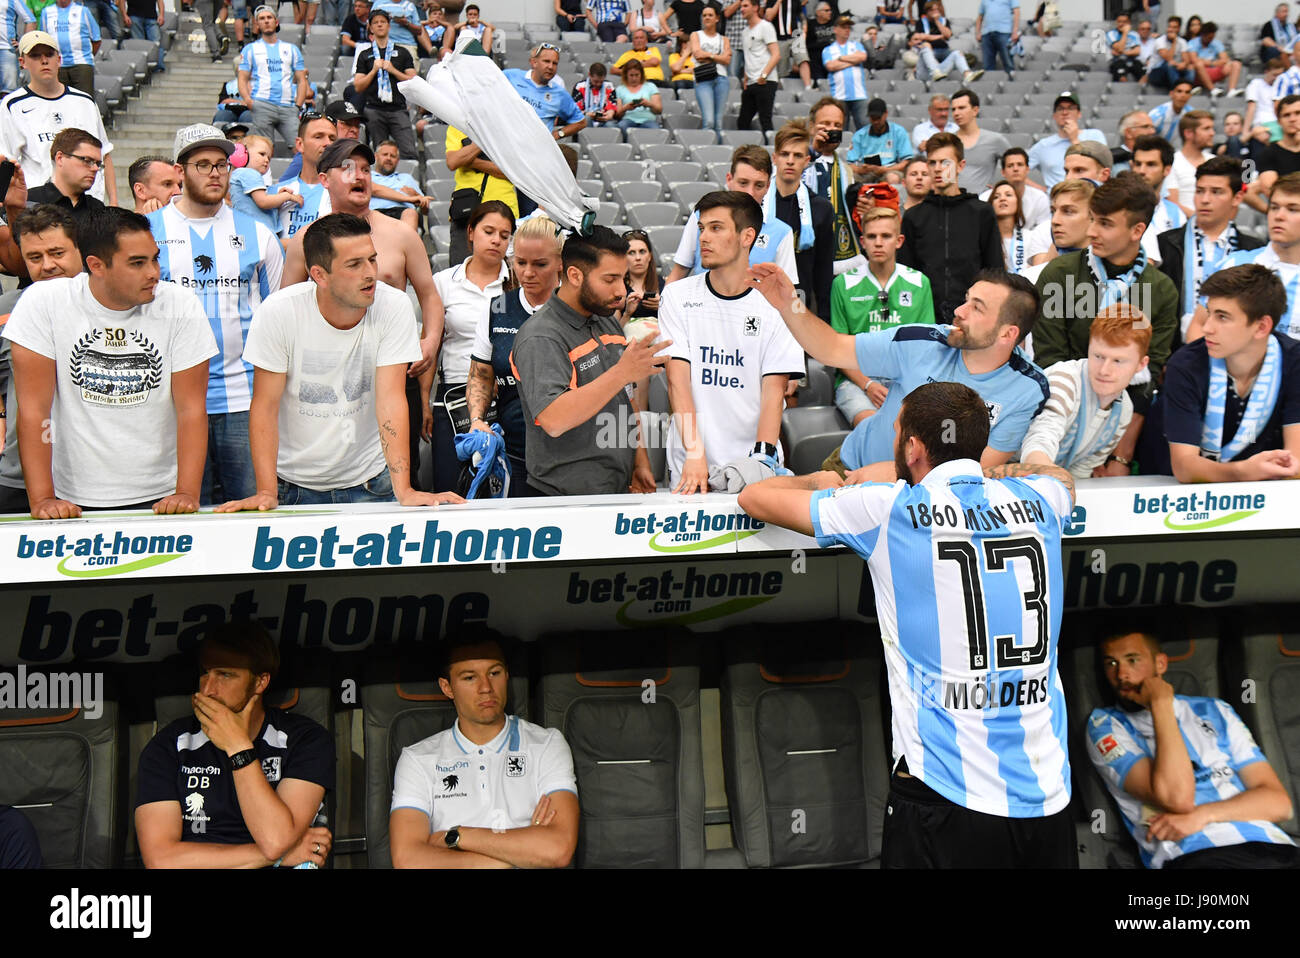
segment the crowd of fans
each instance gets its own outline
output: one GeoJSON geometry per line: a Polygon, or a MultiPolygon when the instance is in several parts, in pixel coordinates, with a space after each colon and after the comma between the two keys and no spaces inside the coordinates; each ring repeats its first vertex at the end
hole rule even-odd
{"type": "MultiPolygon", "coordinates": [[[[692,83],[705,127],[719,133],[730,74],[741,76],[740,126],[770,127],[774,92],[785,75],[812,86],[807,115],[733,151],[723,187],[696,202],[675,250],[655,249],[646,230],[563,230],[461,131],[447,127],[445,164],[454,174],[449,267],[434,273],[419,233],[432,202],[401,162],[417,158],[416,118],[397,86],[416,74],[418,58],[493,38],[475,8],[451,25],[436,4],[356,0],[339,36],[355,57],[346,97],[316,109],[300,49],[280,38],[273,8],[248,10],[251,37],[219,102],[222,129],[200,123],[177,132],[172,154],[141,157],[128,172],[135,213],[118,208],[110,142],[91,99],[76,88],[75,23],[93,45],[100,31],[89,7],[47,6],[59,32],[11,30],[28,81],[0,102],[0,151],[9,158],[0,264],[19,279],[5,329],[7,435],[0,474],[8,508],[51,518],[140,503],[167,513],[326,501],[454,502],[463,494],[554,495],[654,491],[646,408],[658,376],[668,397],[667,482],[677,492],[731,489],[783,469],[782,412],[797,405],[808,356],[830,368],[847,438],[823,463],[833,482],[895,477],[890,430],[903,396],[927,379],[966,382],[987,401],[992,425],[985,465],[1045,456],[1081,477],[1155,473],[1184,481],[1277,478],[1300,475],[1300,370],[1294,372],[1300,256],[1300,68],[1290,64],[1298,36],[1284,3],[1260,33],[1265,73],[1249,83],[1246,112],[1215,116],[1188,107],[1197,85],[1234,98],[1243,66],[1227,58],[1213,22],[1191,23],[1119,16],[1103,51],[1115,80],[1168,87],[1168,102],[1124,115],[1115,132],[1084,127],[1079,95],[1065,90],[1051,104],[1055,131],[1022,149],[981,124],[980,71],[962,59],[940,2],[883,5],[866,30],[825,1],[807,11],[791,0],[626,5],[618,0],[555,9],[566,31],[585,15],[600,36],[632,45],[570,87],[558,74],[560,49],[543,42],[504,77],[560,142],[589,126],[657,127],[668,88],[692,83]],[[961,87],[931,96],[927,119],[908,130],[872,90],[871,63],[892,44],[934,82],[960,69],[961,87]],[[1241,202],[1267,213],[1267,242],[1236,227],[1241,202]],[[277,181],[270,175],[275,139],[294,143],[294,161],[277,181]]],[[[1022,25],[1016,0],[984,0],[974,37],[1011,72],[1022,25]]],[[[575,172],[578,152],[560,145],[575,172]]]]}

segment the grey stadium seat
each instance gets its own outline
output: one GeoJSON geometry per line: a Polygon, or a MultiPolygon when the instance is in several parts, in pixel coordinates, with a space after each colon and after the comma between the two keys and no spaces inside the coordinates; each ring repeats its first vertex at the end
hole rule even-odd
{"type": "Polygon", "coordinates": [[[632,161],[633,149],[631,145],[623,143],[602,143],[589,145],[588,154],[597,168],[602,168],[606,163],[628,161],[632,161]]]}
{"type": "MultiPolygon", "coordinates": [[[[125,820],[128,807],[127,728],[114,692],[105,682],[101,714],[92,720],[84,708],[31,709],[4,708],[0,727],[0,804],[17,806],[36,828],[45,868],[103,869],[121,867],[125,843],[125,820]]],[[[45,671],[27,667],[28,690],[34,673],[45,671]]]]}
{"type": "Polygon", "coordinates": [[[661,183],[646,181],[638,181],[617,184],[613,187],[612,192],[614,200],[626,207],[633,204],[658,202],[662,199],[663,189],[661,183]]]}
{"type": "Polygon", "coordinates": [[[651,437],[654,441],[647,442],[647,453],[657,485],[664,485],[667,481],[666,438],[668,434],[668,420],[671,414],[671,409],[665,373],[659,372],[649,378],[648,382],[647,411],[642,415],[650,418],[642,420],[643,437],[651,437]]]}
{"type": "Polygon", "coordinates": [[[825,365],[810,357],[806,359],[807,385],[798,391],[799,408],[815,406],[834,406],[834,381],[838,371],[825,365]]]}
{"type": "Polygon", "coordinates": [[[629,225],[635,228],[646,229],[652,226],[668,226],[677,225],[681,216],[681,209],[676,203],[662,202],[650,202],[646,203],[636,203],[626,207],[627,220],[629,225]]]}
{"type": "MultiPolygon", "coordinates": [[[[388,828],[395,768],[403,748],[450,727],[456,716],[452,702],[441,693],[430,654],[423,665],[389,659],[371,663],[361,689],[366,767],[365,822],[367,859],[369,868],[391,868],[388,828]]],[[[510,652],[507,712],[528,720],[528,674],[522,651],[517,646],[510,652]]]]}
{"type": "Polygon", "coordinates": [[[716,138],[712,130],[696,129],[683,129],[674,131],[675,141],[693,148],[699,145],[716,145],[716,138]]]}
{"type": "Polygon", "coordinates": [[[787,867],[865,864],[879,857],[890,770],[886,741],[880,640],[865,635],[858,624],[824,622],[765,627],[760,639],[750,627],[727,634],[722,643],[725,659],[721,683],[722,740],[727,792],[736,843],[750,867],[787,867]]]}
{"type": "Polygon", "coordinates": [[[737,130],[725,130],[722,135],[723,144],[734,148],[738,146],[751,144],[764,145],[765,137],[761,130],[737,130]]]}
{"type": "Polygon", "coordinates": [[[674,162],[679,162],[686,159],[686,148],[683,144],[664,143],[662,144],[649,145],[642,147],[641,152],[642,156],[657,163],[674,162]]]}
{"type": "Polygon", "coordinates": [[[714,164],[725,163],[729,165],[734,150],[733,146],[710,143],[705,145],[692,146],[690,152],[690,159],[710,166],[714,164]]]}
{"type": "Polygon", "coordinates": [[[667,260],[675,253],[682,234],[682,228],[677,226],[651,227],[646,231],[650,239],[660,263],[661,271],[666,273],[670,266],[665,265],[667,260]]]}
{"type": "Polygon", "coordinates": [[[569,633],[542,638],[543,671],[541,687],[543,725],[560,729],[572,751],[581,807],[581,821],[575,861],[580,867],[697,868],[704,866],[704,792],[700,714],[700,677],[696,641],[686,633],[647,629],[613,636],[603,633],[569,633]],[[653,702],[645,700],[653,689],[653,702]]]}
{"type": "Polygon", "coordinates": [[[674,184],[670,190],[670,195],[686,210],[691,210],[705,194],[715,191],[717,187],[711,182],[685,182],[674,184]]]}
{"type": "MultiPolygon", "coordinates": [[[[1076,614],[1066,619],[1062,629],[1061,674],[1067,706],[1071,760],[1076,784],[1075,799],[1084,816],[1079,829],[1081,867],[1139,867],[1139,858],[1118,809],[1088,756],[1087,723],[1092,710],[1115,700],[1100,670],[1098,632],[1113,620],[1105,616],[1076,614]],[[1099,821],[1093,817],[1098,810],[1105,814],[1099,821]],[[1104,828],[1094,830],[1098,821],[1104,828]]],[[[1218,697],[1218,621],[1209,613],[1185,617],[1166,613],[1160,631],[1163,649],[1170,661],[1165,677],[1177,694],[1218,697]]],[[[1140,628],[1142,624],[1135,620],[1132,627],[1140,628]]]]}
{"type": "MultiPolygon", "coordinates": [[[[1224,691],[1252,732],[1292,799],[1294,813],[1300,790],[1300,636],[1294,627],[1296,606],[1259,608],[1250,612],[1243,621],[1240,642],[1230,647],[1237,681],[1225,685],[1224,691]],[[1254,691],[1254,703],[1241,702],[1248,687],[1254,691]]],[[[1294,814],[1292,818],[1278,824],[1291,835],[1300,837],[1300,827],[1294,814]]]]}
{"type": "Polygon", "coordinates": [[[639,181],[643,179],[644,167],[640,161],[625,160],[627,161],[612,161],[601,164],[600,171],[600,177],[608,184],[613,185],[617,183],[639,181]]]}
{"type": "Polygon", "coordinates": [[[704,169],[702,164],[687,162],[671,162],[657,164],[656,174],[658,178],[665,186],[670,188],[675,184],[681,182],[692,182],[700,180],[704,169]]]}
{"type": "Polygon", "coordinates": [[[821,470],[824,459],[841,444],[850,431],[848,424],[835,406],[801,406],[787,409],[782,414],[781,438],[784,451],[786,465],[798,475],[804,475],[821,470]]]}
{"type": "Polygon", "coordinates": [[[640,151],[646,146],[669,143],[671,132],[664,129],[642,128],[629,128],[626,132],[627,142],[634,145],[640,151]]]}
{"type": "Polygon", "coordinates": [[[616,228],[620,227],[622,223],[623,213],[622,207],[618,203],[602,202],[596,216],[596,224],[616,228]]]}
{"type": "Polygon", "coordinates": [[[578,141],[584,151],[589,151],[590,146],[594,144],[617,143],[623,142],[622,131],[616,127],[586,127],[578,132],[578,141]]]}

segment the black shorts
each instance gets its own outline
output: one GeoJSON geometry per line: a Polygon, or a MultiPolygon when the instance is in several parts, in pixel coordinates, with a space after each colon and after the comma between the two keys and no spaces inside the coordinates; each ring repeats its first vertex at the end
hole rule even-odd
{"type": "Polygon", "coordinates": [[[1050,816],[1035,818],[1011,818],[981,813],[957,805],[915,778],[895,774],[891,781],[884,827],[881,864],[883,868],[1000,868],[1073,869],[1078,867],[1075,827],[1068,808],[1050,816]]]}
{"type": "Polygon", "coordinates": [[[1163,870],[1178,869],[1289,869],[1300,868],[1300,847],[1262,842],[1251,842],[1234,845],[1204,849],[1174,858],[1163,866],[1163,870]]]}

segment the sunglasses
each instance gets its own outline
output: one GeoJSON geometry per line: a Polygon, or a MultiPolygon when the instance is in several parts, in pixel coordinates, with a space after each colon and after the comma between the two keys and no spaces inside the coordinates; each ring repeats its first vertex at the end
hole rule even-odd
{"type": "Polygon", "coordinates": [[[534,57],[545,51],[553,51],[559,53],[559,47],[554,44],[547,42],[542,42],[535,47],[531,55],[534,57]]]}
{"type": "Polygon", "coordinates": [[[336,124],[336,126],[338,121],[322,112],[314,111],[308,111],[300,115],[300,122],[307,122],[324,119],[336,124]]]}
{"type": "Polygon", "coordinates": [[[646,231],[638,229],[630,230],[624,233],[624,239],[635,239],[648,240],[648,235],[646,231]]]}

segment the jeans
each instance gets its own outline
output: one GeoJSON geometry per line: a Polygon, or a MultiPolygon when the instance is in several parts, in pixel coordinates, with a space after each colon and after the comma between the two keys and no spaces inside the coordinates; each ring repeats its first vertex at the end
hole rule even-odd
{"type": "Polygon", "coordinates": [[[749,130],[755,114],[757,111],[761,131],[768,131],[772,129],[772,111],[778,83],[772,80],[762,84],[750,83],[742,92],[741,102],[737,128],[741,130],[749,130]]]}
{"type": "Polygon", "coordinates": [[[13,47],[7,44],[0,44],[0,91],[7,92],[13,91],[18,85],[18,63],[16,51],[13,47]]]}
{"type": "Polygon", "coordinates": [[[636,120],[625,115],[617,124],[620,130],[626,131],[631,128],[658,129],[660,125],[658,118],[653,116],[647,120],[636,120]]]}
{"type": "Polygon", "coordinates": [[[323,505],[346,503],[393,502],[395,498],[388,470],[386,468],[369,480],[356,486],[332,490],[312,490],[281,478],[278,481],[277,495],[280,506],[323,505]]]}
{"type": "Polygon", "coordinates": [[[608,21],[598,24],[596,30],[598,38],[602,41],[608,43],[617,42],[618,37],[627,35],[627,29],[626,24],[622,21],[608,21]]]}
{"type": "Polygon", "coordinates": [[[1195,83],[1195,73],[1192,69],[1178,70],[1167,63],[1162,63],[1148,72],[1148,82],[1151,86],[1162,89],[1169,89],[1181,82],[1195,83]]]}
{"type": "Polygon", "coordinates": [[[241,104],[228,104],[220,107],[215,111],[212,121],[214,125],[233,122],[250,122],[244,118],[250,111],[241,104]]]}
{"type": "Polygon", "coordinates": [[[85,6],[90,10],[97,22],[104,36],[116,41],[119,37],[118,20],[118,11],[115,5],[106,0],[86,0],[85,6]]]}
{"type": "Polygon", "coordinates": [[[324,23],[331,25],[342,25],[350,10],[350,4],[345,0],[324,0],[320,13],[324,18],[324,23]]]}
{"type": "Polygon", "coordinates": [[[164,69],[164,49],[161,42],[161,29],[157,23],[156,18],[132,17],[130,30],[132,38],[145,39],[158,44],[156,63],[156,69],[160,71],[164,69]]]}
{"type": "Polygon", "coordinates": [[[849,110],[853,120],[855,130],[864,128],[870,125],[870,119],[868,115],[867,109],[869,102],[867,99],[854,100],[844,101],[849,110]]]}
{"type": "Polygon", "coordinates": [[[1009,47],[1010,35],[1006,33],[985,31],[981,38],[981,46],[984,70],[989,71],[995,68],[996,59],[999,55],[1003,62],[1004,68],[1009,76],[1014,72],[1015,66],[1009,47]]]}
{"type": "Polygon", "coordinates": [[[713,129],[719,144],[721,141],[722,120],[730,83],[729,77],[724,74],[713,79],[697,82],[695,88],[696,99],[699,106],[703,129],[713,129]]]}
{"type": "Polygon", "coordinates": [[[297,108],[292,104],[276,104],[268,101],[254,99],[254,104],[249,112],[252,132],[271,138],[277,131],[286,143],[292,145],[296,140],[299,121],[297,108]]]}
{"type": "Polygon", "coordinates": [[[257,492],[256,480],[252,462],[248,426],[249,412],[242,411],[208,415],[208,445],[200,498],[201,505],[206,506],[249,497],[257,492]]]}
{"type": "Polygon", "coordinates": [[[931,76],[939,72],[950,73],[955,69],[963,74],[969,70],[968,64],[961,51],[949,48],[944,59],[940,61],[930,46],[926,44],[921,47],[919,53],[921,61],[925,66],[931,76]]]}

